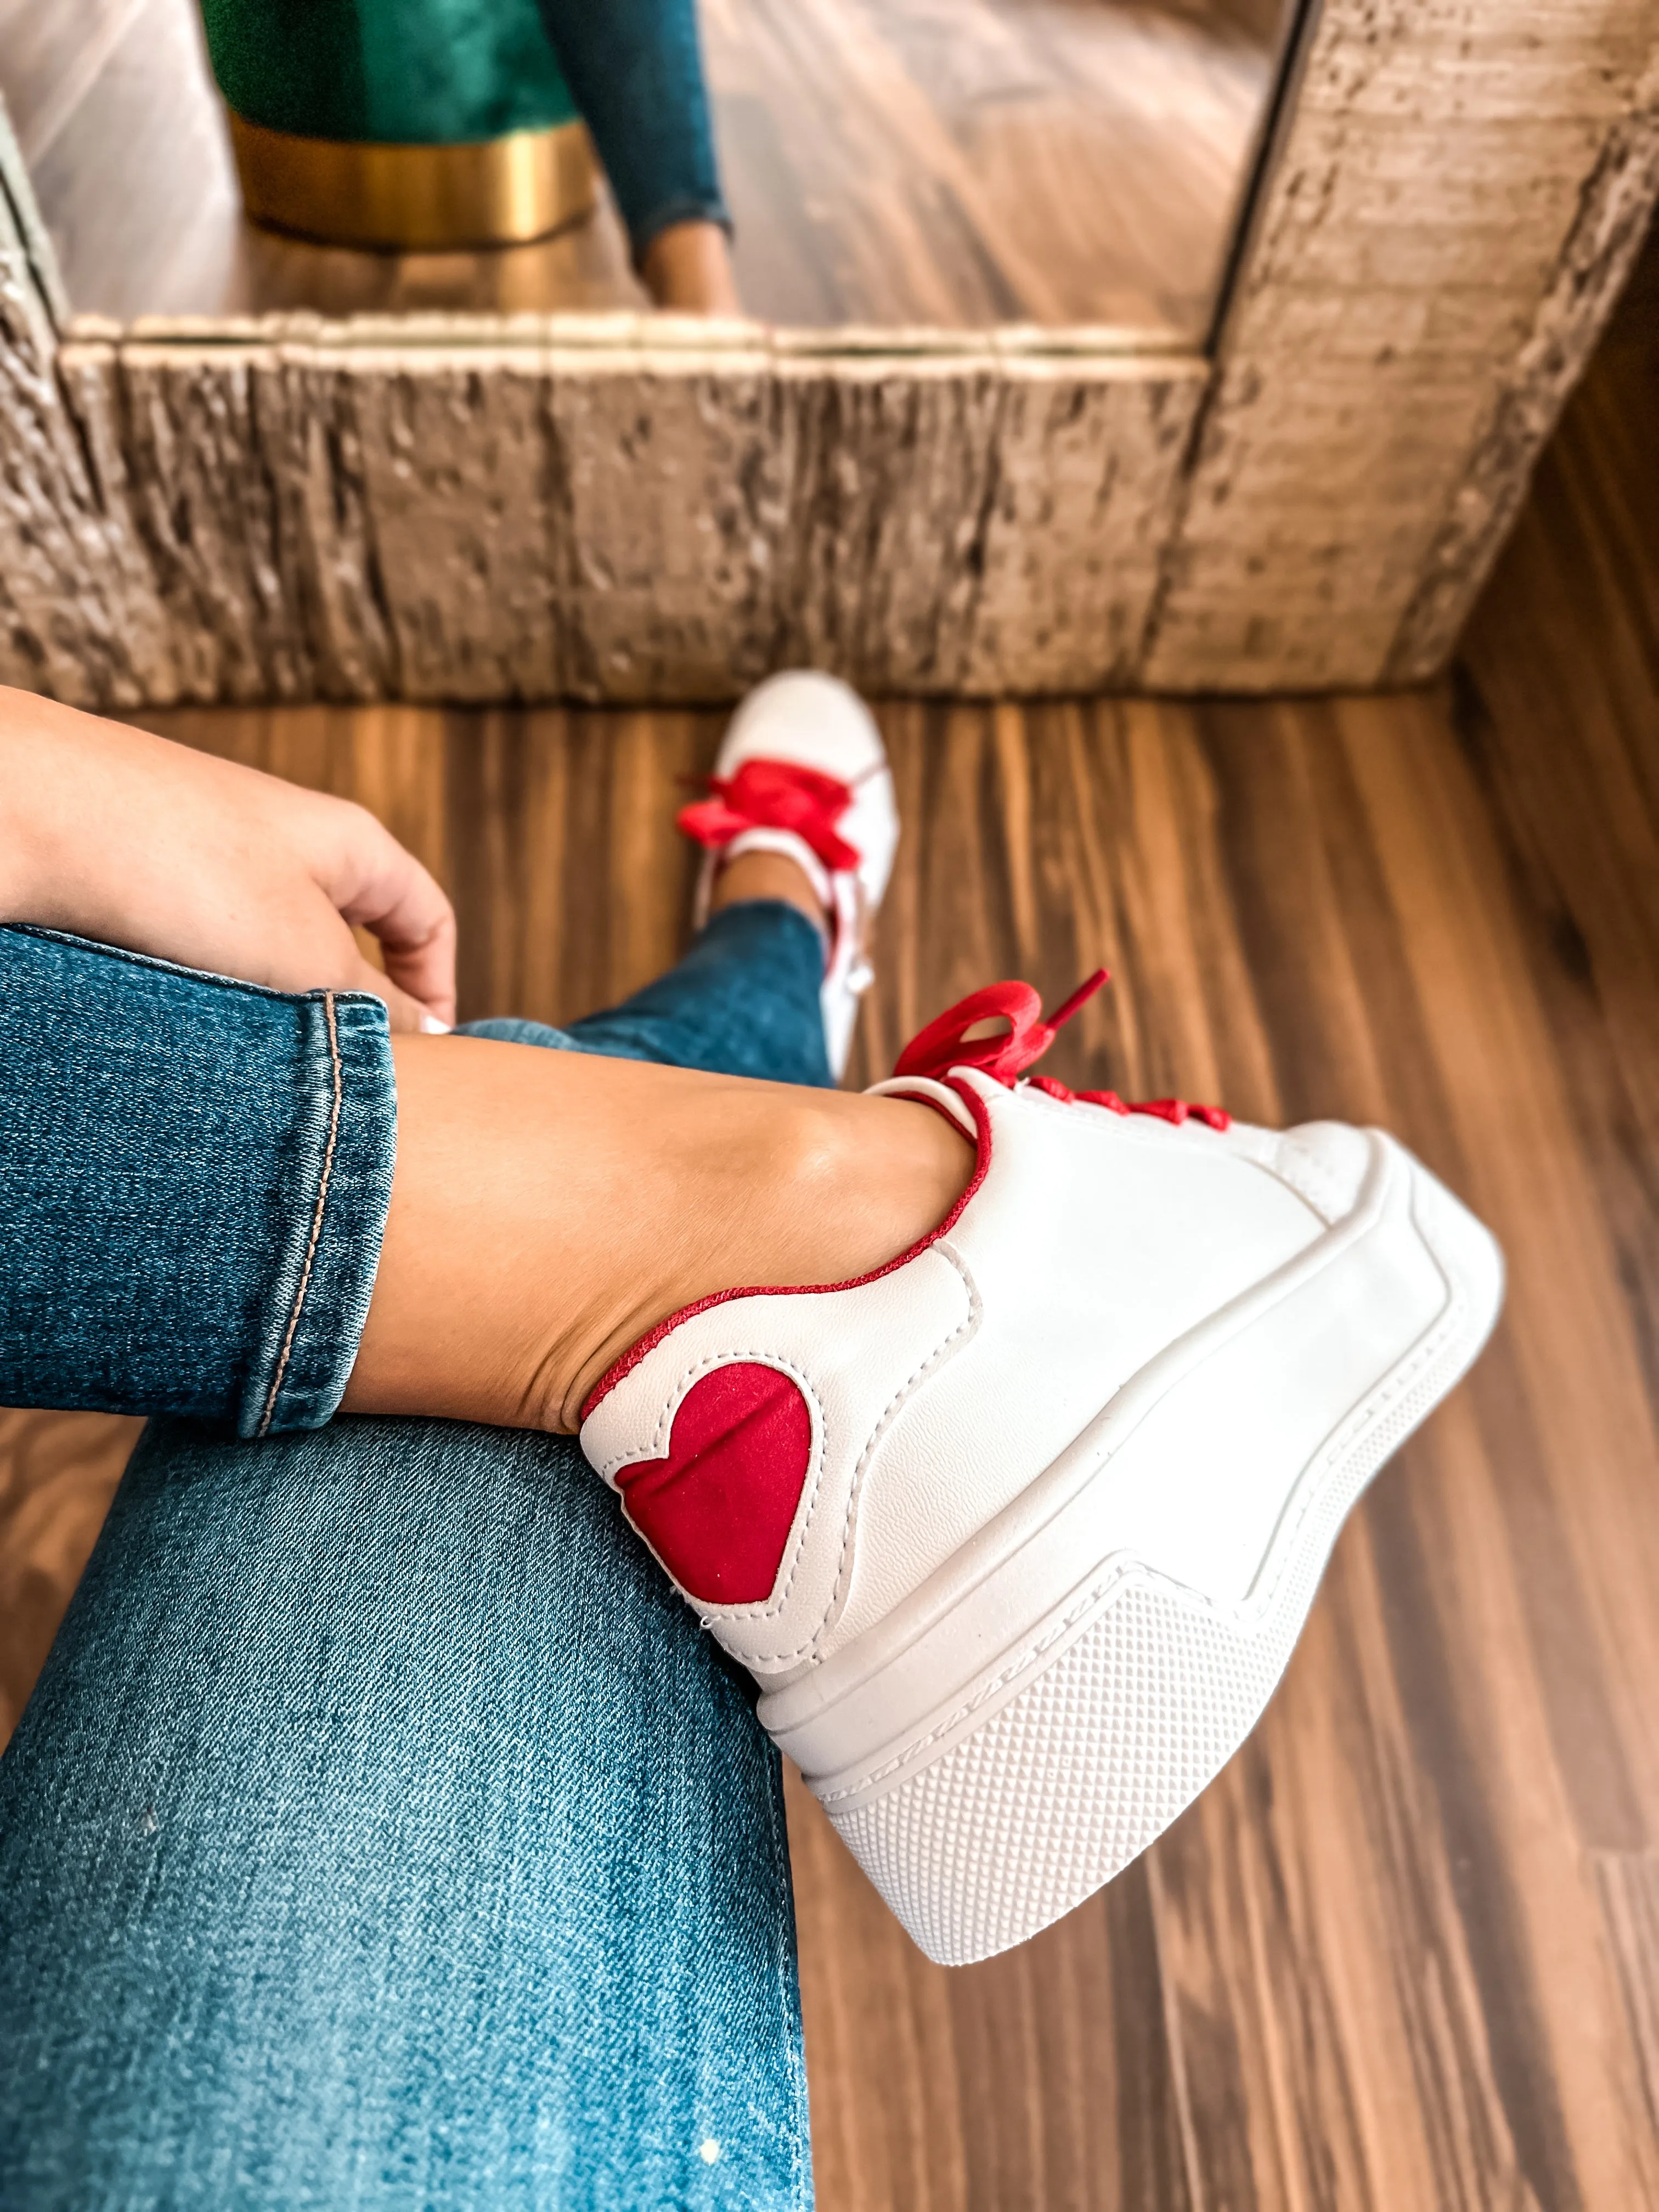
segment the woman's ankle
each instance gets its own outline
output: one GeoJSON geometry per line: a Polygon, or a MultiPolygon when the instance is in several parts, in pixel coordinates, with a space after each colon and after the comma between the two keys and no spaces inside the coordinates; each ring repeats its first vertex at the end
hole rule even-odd
{"type": "Polygon", "coordinates": [[[674,1134],[673,1245],[660,1267],[617,1284],[615,1315],[568,1374],[553,1426],[578,1428],[582,1407],[611,1366],[670,1315],[722,1292],[750,1288],[804,1288],[851,1280],[880,1269],[928,1235],[950,1212],[974,1170],[973,1150],[930,1108],[775,1085],[734,1085],[706,1119],[701,1109],[685,1117],[674,1134]]]}
{"type": "Polygon", "coordinates": [[[744,852],[718,867],[710,892],[709,911],[712,915],[732,905],[758,901],[774,901],[791,905],[804,915],[827,938],[830,927],[829,915],[804,869],[786,854],[764,851],[744,852]]]}
{"type": "Polygon", "coordinates": [[[379,1277],[345,1404],[351,1412],[434,1414],[543,1429],[574,1429],[584,1401],[611,1364],[672,1312],[724,1291],[754,1286],[797,1287],[854,1279],[896,1259],[945,1218],[973,1172],[973,1149],[930,1109],[909,1103],[805,1090],[473,1039],[398,1038],[398,1157],[379,1277]]]}
{"type": "Polygon", "coordinates": [[[729,240],[724,227],[709,220],[696,219],[670,225],[649,240],[640,265],[641,275],[655,307],[667,311],[717,316],[741,316],[742,309],[732,268],[729,240]]]}

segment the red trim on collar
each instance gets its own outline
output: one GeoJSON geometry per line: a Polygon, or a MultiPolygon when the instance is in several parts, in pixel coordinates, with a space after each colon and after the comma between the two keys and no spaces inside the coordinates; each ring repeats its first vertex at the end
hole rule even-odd
{"type": "MultiPolygon", "coordinates": [[[[973,1115],[977,1133],[977,1160],[974,1176],[944,1221],[899,1256],[866,1274],[842,1282],[821,1285],[744,1286],[715,1293],[680,1309],[662,1320],[606,1370],[582,1405],[580,1419],[584,1425],[604,1398],[670,1333],[696,1315],[741,1297],[821,1294],[860,1287],[879,1279],[909,1263],[952,1229],[982,1185],[989,1169],[992,1153],[992,1132],[987,1103],[974,1088],[947,1079],[947,1085],[963,1099],[973,1115]]],[[[908,1094],[914,1103],[927,1104],[942,1115],[960,1136],[965,1133],[941,1103],[923,1094],[908,1094]]]]}

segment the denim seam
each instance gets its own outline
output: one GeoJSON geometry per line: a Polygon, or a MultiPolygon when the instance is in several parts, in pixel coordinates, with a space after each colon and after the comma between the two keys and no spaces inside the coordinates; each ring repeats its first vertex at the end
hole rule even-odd
{"type": "Polygon", "coordinates": [[[334,1161],[342,1106],[342,1066],[332,992],[323,994],[330,1053],[332,1090],[330,1121],[309,1240],[292,1311],[264,1413],[255,1436],[264,1437],[270,1430],[308,1289],[322,1226],[334,1161]]]}
{"type": "Polygon", "coordinates": [[[786,1823],[779,1818],[783,1810],[781,1765],[775,1754],[769,1765],[768,1820],[775,1883],[789,1902],[787,1928],[781,1927],[774,1954],[781,2008],[788,2033],[787,2069],[795,2116],[791,2149],[792,2183],[795,2206],[810,2212],[811,2199],[810,2090],[804,2060],[804,2034],[799,1996],[799,1942],[786,1823]]]}
{"type": "MultiPolygon", "coordinates": [[[[300,994],[225,975],[63,931],[20,922],[0,925],[18,933],[51,944],[59,944],[125,964],[167,975],[179,976],[216,991],[275,1001],[291,1001],[300,994]]],[[[368,992],[337,994],[351,1000],[368,1000],[377,995],[368,992]]]]}

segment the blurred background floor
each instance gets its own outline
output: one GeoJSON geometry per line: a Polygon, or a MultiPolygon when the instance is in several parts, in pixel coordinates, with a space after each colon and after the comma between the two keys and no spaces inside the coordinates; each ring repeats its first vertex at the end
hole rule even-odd
{"type": "MultiPolygon", "coordinates": [[[[1203,336],[1273,70],[1282,0],[704,0],[702,21],[745,308],[760,319],[783,324],[1113,324],[1194,343],[1203,336]]],[[[76,308],[112,315],[221,313],[302,307],[321,310],[636,308],[644,303],[609,198],[590,221],[544,242],[498,253],[399,256],[332,251],[257,230],[242,219],[225,126],[207,69],[193,0],[0,0],[0,82],[76,308]]]]}
{"type": "MultiPolygon", "coordinates": [[[[1202,1801],[1100,1897],[1014,1954],[951,1974],[913,1951],[803,1792],[791,1801],[817,2155],[823,2212],[1223,2212],[1483,2206],[1609,2212],[1659,2204],[1659,258],[1653,252],[1544,460],[1528,507],[1447,681],[1416,694],[1262,702],[1121,701],[881,708],[908,827],[852,1079],[884,1073],[902,1038],[946,1001],[992,976],[1023,974],[1054,1000],[1100,960],[1117,980],[1064,1034],[1047,1065],[1069,1081],[1212,1098],[1272,1122],[1332,1114],[1394,1127],[1497,1228],[1512,1270],[1506,1318],[1475,1374],[1382,1476],[1346,1531],[1287,1679],[1255,1735],[1202,1801]]],[[[703,714],[316,709],[147,716],[171,734],[365,799],[446,879],[462,916],[464,1010],[566,1018],[631,989],[683,942],[693,859],[671,829],[683,776],[708,764],[720,720],[703,714]]],[[[96,1528],[132,1430],[92,1416],[0,1415],[0,1692],[15,1717],[96,1528]]]]}

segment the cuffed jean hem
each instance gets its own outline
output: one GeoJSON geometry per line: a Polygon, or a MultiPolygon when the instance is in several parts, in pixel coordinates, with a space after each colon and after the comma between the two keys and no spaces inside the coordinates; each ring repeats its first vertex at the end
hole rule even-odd
{"type": "Polygon", "coordinates": [[[0,1219],[7,1227],[6,1267],[0,1270],[0,1404],[184,1415],[234,1427],[244,1437],[325,1424],[343,1397],[368,1309],[390,1199],[396,1140],[395,1082],[386,1007],[372,995],[319,992],[295,997],[53,932],[0,927],[0,1219]]]}
{"type": "Polygon", "coordinates": [[[386,1008],[369,994],[318,993],[290,1003],[300,1028],[294,1116],[285,1166],[289,1200],[283,1218],[282,1246],[267,1291],[236,1426],[245,1438],[325,1425],[341,1405],[366,1321],[390,1201],[396,1143],[396,1093],[386,1008]]]}

